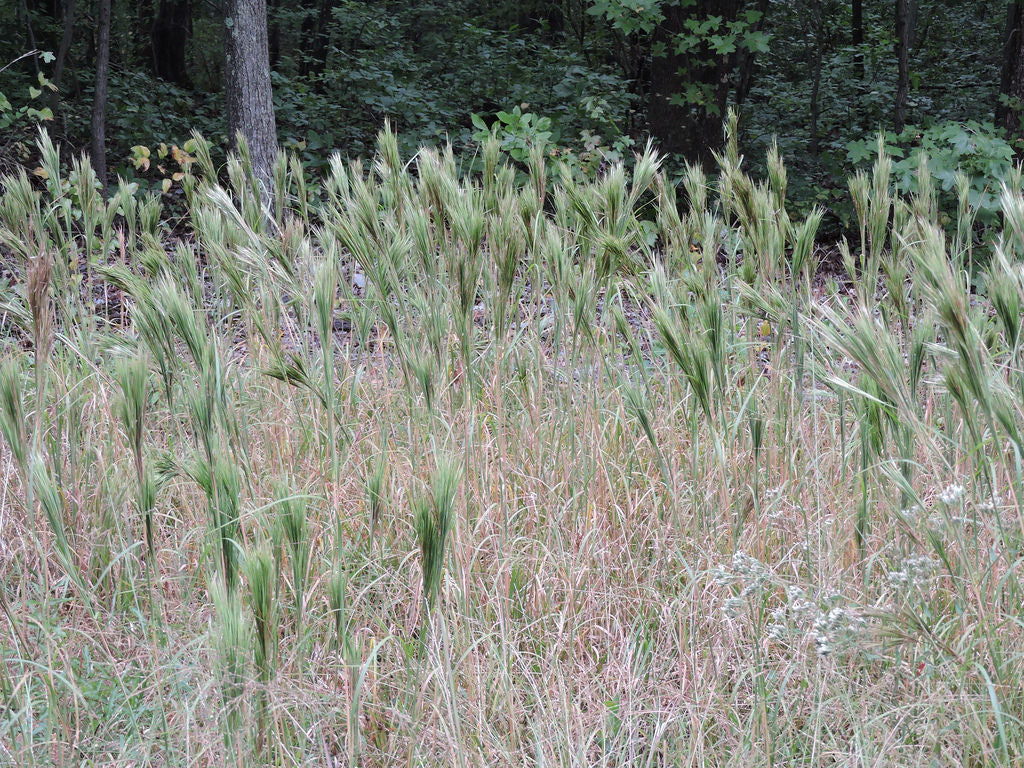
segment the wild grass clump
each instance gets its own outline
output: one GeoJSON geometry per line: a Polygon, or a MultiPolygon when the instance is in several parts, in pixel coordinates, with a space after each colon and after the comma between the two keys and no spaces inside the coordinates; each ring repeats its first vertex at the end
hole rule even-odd
{"type": "Polygon", "coordinates": [[[174,241],[160,223],[160,202],[120,188],[106,201],[91,188],[88,161],[76,164],[76,184],[60,184],[57,149],[41,137],[45,190],[22,175],[0,179],[2,358],[0,362],[0,638],[0,764],[617,766],[830,764],[1009,765],[1024,761],[1024,630],[1019,569],[1024,537],[1024,199],[1018,187],[1002,189],[1003,226],[980,264],[969,197],[962,194],[948,233],[924,163],[915,195],[896,195],[884,148],[873,171],[850,179],[857,229],[838,249],[845,271],[821,264],[820,210],[795,220],[786,209],[786,167],[773,150],[764,181],[747,176],[734,140],[726,143],[716,178],[690,166],[676,191],[651,151],[584,184],[539,150],[516,169],[488,139],[471,174],[446,147],[403,158],[388,127],[373,158],[348,163],[336,155],[323,182],[310,183],[297,157],[279,157],[271,205],[260,208],[244,151],[219,175],[200,136],[184,182],[191,233],[174,241]]]}

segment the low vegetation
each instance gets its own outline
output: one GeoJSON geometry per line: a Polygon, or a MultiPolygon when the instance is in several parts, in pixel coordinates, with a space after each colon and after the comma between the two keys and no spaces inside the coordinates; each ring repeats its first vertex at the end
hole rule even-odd
{"type": "Polygon", "coordinates": [[[424,149],[407,161],[386,129],[367,165],[334,157],[321,185],[308,185],[299,160],[279,159],[270,209],[262,211],[243,155],[228,162],[221,186],[206,143],[194,136],[182,177],[188,221],[170,231],[158,201],[123,186],[105,202],[85,161],[63,176],[55,147],[41,138],[43,193],[23,172],[0,180],[0,239],[4,252],[0,473],[0,762],[12,765],[361,765],[365,766],[1010,765],[1024,757],[1024,629],[1020,567],[1024,528],[1024,205],[1019,174],[1003,189],[992,243],[978,250],[971,180],[957,177],[948,210],[922,162],[913,194],[897,197],[883,140],[873,167],[849,180],[859,234],[826,266],[814,241],[822,213],[789,216],[784,163],[770,152],[764,182],[746,176],[734,140],[726,144],[714,182],[690,166],[677,199],[652,151],[583,182],[537,150],[514,168],[490,137],[467,175],[451,151],[424,149]]]}

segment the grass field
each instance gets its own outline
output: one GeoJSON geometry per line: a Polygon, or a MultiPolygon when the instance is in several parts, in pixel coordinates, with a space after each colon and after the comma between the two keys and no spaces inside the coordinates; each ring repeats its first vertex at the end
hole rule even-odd
{"type": "Polygon", "coordinates": [[[1024,200],[1019,184],[1003,193],[1003,232],[977,251],[966,180],[957,210],[941,210],[926,173],[915,198],[893,197],[887,159],[850,181],[861,235],[839,250],[847,270],[817,269],[819,210],[802,220],[786,213],[783,162],[771,156],[767,181],[751,181],[731,145],[713,182],[692,168],[676,196],[651,152],[593,182],[578,182],[538,153],[517,173],[488,142],[471,177],[444,151],[424,150],[407,162],[386,130],[374,159],[349,165],[337,159],[322,186],[308,189],[301,167],[281,161],[271,212],[261,212],[242,161],[231,161],[223,189],[202,142],[184,182],[189,216],[180,238],[162,226],[159,202],[121,190],[104,203],[85,164],[62,181],[55,148],[42,139],[45,193],[23,176],[0,179],[0,238],[5,258],[0,414],[0,764],[16,766],[756,766],[1009,765],[1024,762],[1024,628],[1021,575],[1024,534],[1024,200]]]}

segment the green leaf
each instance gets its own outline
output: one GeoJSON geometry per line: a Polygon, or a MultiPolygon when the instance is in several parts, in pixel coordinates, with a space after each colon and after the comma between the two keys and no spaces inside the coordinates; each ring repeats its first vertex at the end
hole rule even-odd
{"type": "Polygon", "coordinates": [[[748,33],[744,38],[741,45],[749,51],[757,53],[767,53],[769,50],[769,42],[772,37],[768,34],[760,31],[748,33]]]}

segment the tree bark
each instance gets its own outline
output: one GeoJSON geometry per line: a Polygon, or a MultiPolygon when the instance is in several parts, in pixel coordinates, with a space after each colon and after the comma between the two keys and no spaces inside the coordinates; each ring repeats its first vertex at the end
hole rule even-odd
{"type": "Polygon", "coordinates": [[[694,53],[677,53],[675,40],[685,28],[685,22],[691,18],[705,19],[710,15],[720,16],[726,22],[734,20],[743,0],[699,0],[685,9],[677,5],[663,7],[665,19],[654,32],[654,42],[665,45],[666,54],[653,60],[651,64],[648,122],[651,132],[659,141],[662,151],[681,154],[707,165],[713,163],[713,152],[720,147],[723,139],[722,127],[732,83],[735,55],[715,56],[703,46],[694,53]],[[679,98],[687,83],[700,83],[711,97],[703,104],[689,103],[679,98]]]}
{"type": "Polygon", "coordinates": [[[855,70],[860,79],[864,79],[865,75],[864,55],[862,48],[864,40],[863,0],[852,0],[851,5],[851,42],[855,49],[854,58],[855,70]]]}
{"type": "Polygon", "coordinates": [[[239,133],[245,139],[251,154],[254,175],[261,187],[264,205],[269,202],[272,188],[272,167],[278,150],[269,63],[266,0],[227,0],[225,14],[225,68],[228,130],[231,146],[236,147],[239,133]]]}
{"type": "Polygon", "coordinates": [[[153,71],[156,76],[169,82],[186,87],[190,86],[186,60],[186,49],[192,26],[191,6],[188,0],[160,0],[157,13],[153,22],[150,35],[152,49],[153,71]]]}
{"type": "Polygon", "coordinates": [[[809,57],[811,62],[812,78],[812,86],[810,98],[810,119],[811,123],[809,151],[812,157],[818,158],[820,150],[819,120],[820,114],[820,89],[823,67],[823,58],[825,43],[824,34],[825,12],[822,6],[821,0],[814,0],[814,20],[813,31],[814,49],[809,57]]]}
{"type": "MultiPolygon", "coordinates": [[[[744,49],[740,49],[736,87],[735,101],[738,108],[742,108],[753,84],[756,59],[755,51],[744,49]]],[[[766,21],[770,6],[770,0],[759,0],[758,7],[762,17],[753,25],[752,31],[757,32],[761,31],[766,21]]]]}
{"type": "Polygon", "coordinates": [[[105,126],[107,94],[109,67],[111,12],[111,0],[99,0],[97,27],[97,45],[93,103],[91,117],[91,142],[90,157],[92,166],[106,194],[107,184],[106,150],[105,143],[105,126]]]}
{"type": "Polygon", "coordinates": [[[67,58],[73,39],[76,5],[76,0],[67,0],[64,7],[63,31],[61,41],[55,61],[53,74],[51,81],[56,89],[49,96],[51,109],[56,115],[59,101],[59,94],[67,58]]]}
{"type": "Polygon", "coordinates": [[[902,132],[905,124],[907,104],[909,93],[909,55],[912,31],[911,14],[908,0],[896,0],[895,7],[895,23],[896,51],[898,66],[897,88],[894,108],[893,119],[896,132],[902,132]]]}
{"type": "Polygon", "coordinates": [[[40,70],[39,66],[38,47],[31,20],[31,15],[26,0],[21,0],[20,6],[20,10],[22,14],[29,48],[33,53],[31,58],[36,76],[38,76],[40,70]]]}
{"type": "Polygon", "coordinates": [[[1006,30],[1003,44],[1003,61],[1001,74],[1000,93],[1001,98],[997,106],[995,115],[997,124],[1007,129],[1011,136],[1016,138],[1024,135],[1022,124],[1024,120],[1024,3],[1015,2],[1008,4],[1006,30]]]}

